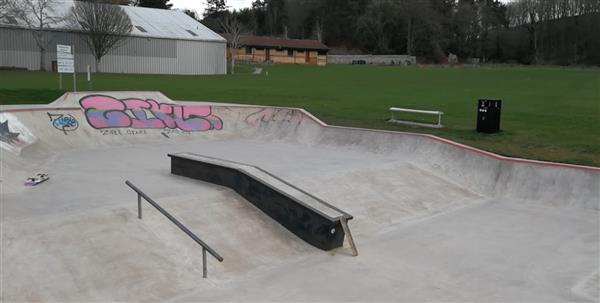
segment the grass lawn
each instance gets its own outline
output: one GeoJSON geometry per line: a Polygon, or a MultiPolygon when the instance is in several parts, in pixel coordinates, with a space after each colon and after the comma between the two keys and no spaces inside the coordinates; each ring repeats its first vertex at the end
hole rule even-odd
{"type": "MultiPolygon", "coordinates": [[[[590,69],[547,67],[489,67],[468,69],[433,67],[366,66],[332,65],[326,67],[283,65],[262,66],[270,75],[255,76],[250,74],[251,66],[239,66],[237,75],[230,76],[186,76],[101,74],[93,75],[93,90],[159,90],[175,100],[226,101],[240,103],[303,107],[330,124],[429,133],[504,155],[534,159],[600,166],[600,69],[590,69]],[[402,126],[384,122],[389,116],[388,110],[391,106],[444,111],[444,128],[439,130],[402,126]],[[477,98],[503,99],[502,133],[489,135],[475,132],[477,98]]],[[[9,71],[0,71],[0,104],[29,103],[46,103],[52,101],[63,92],[58,89],[58,75],[52,73],[9,71]]],[[[80,89],[89,89],[83,74],[77,80],[80,89]]],[[[66,89],[71,89],[72,79],[65,77],[66,89]]]]}

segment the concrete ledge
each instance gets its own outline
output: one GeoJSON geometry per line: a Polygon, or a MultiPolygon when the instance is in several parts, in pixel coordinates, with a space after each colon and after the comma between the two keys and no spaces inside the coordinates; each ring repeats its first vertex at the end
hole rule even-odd
{"type": "Polygon", "coordinates": [[[352,216],[273,175],[257,167],[241,163],[214,158],[191,153],[168,154],[171,159],[171,173],[231,188],[251,203],[296,235],[311,245],[324,250],[330,250],[342,246],[345,235],[340,222],[341,218],[352,219],[352,216]]]}

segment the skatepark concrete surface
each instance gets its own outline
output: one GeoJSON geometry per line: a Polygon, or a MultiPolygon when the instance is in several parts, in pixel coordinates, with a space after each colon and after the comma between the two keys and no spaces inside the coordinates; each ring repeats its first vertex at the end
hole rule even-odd
{"type": "Polygon", "coordinates": [[[343,301],[598,302],[600,298],[600,168],[508,158],[428,135],[328,126],[302,109],[279,108],[198,102],[175,102],[158,92],[69,93],[46,106],[8,106],[0,109],[0,145],[1,241],[0,302],[172,301],[177,302],[221,301],[343,301]],[[347,242],[340,248],[327,252],[309,245],[228,188],[171,174],[168,154],[188,152],[258,166],[355,217],[348,223],[360,254],[354,258],[347,242]],[[147,203],[143,203],[143,219],[137,219],[137,196],[124,182],[131,181],[225,258],[222,264],[208,255],[208,278],[202,278],[202,248],[147,203]],[[26,178],[40,172],[50,174],[50,180],[33,187],[23,186],[26,178]]]}

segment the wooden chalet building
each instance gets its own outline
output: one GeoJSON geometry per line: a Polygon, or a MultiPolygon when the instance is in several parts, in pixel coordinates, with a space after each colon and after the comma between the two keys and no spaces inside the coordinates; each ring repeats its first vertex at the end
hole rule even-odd
{"type": "MultiPolygon", "coordinates": [[[[327,53],[329,49],[326,45],[316,40],[290,39],[279,38],[263,36],[240,36],[239,48],[235,50],[236,57],[236,61],[259,63],[267,62],[289,64],[310,64],[323,66],[327,64],[327,53]]],[[[231,56],[231,49],[228,45],[227,52],[228,60],[231,56]]],[[[229,41],[230,38],[226,35],[222,35],[229,41]]]]}

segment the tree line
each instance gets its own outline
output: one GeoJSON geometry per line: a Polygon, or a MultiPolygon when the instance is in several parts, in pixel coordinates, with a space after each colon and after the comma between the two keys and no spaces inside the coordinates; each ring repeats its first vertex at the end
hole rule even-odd
{"type": "MultiPolygon", "coordinates": [[[[226,0],[206,0],[207,8],[202,14],[189,10],[184,11],[216,32],[226,32],[238,37],[241,33],[304,39],[317,39],[329,46],[333,52],[385,54],[405,54],[417,56],[421,62],[445,63],[456,55],[463,62],[469,58],[477,58],[482,62],[534,64],[587,65],[600,65],[600,0],[514,0],[506,4],[496,0],[254,0],[251,7],[238,10],[230,10],[226,0]]],[[[105,4],[131,5],[164,9],[172,9],[169,0],[87,0],[76,2],[69,19],[91,35],[86,35],[86,41],[96,56],[98,63],[107,51],[119,43],[121,37],[131,31],[131,24],[125,13],[118,6],[108,9],[105,4]],[[88,8],[89,23],[76,11],[76,7],[88,8]],[[119,32],[106,33],[104,29],[110,23],[118,25],[119,32]],[[96,17],[101,13],[107,17],[100,23],[96,17]]],[[[30,28],[43,56],[48,43],[42,32],[53,23],[60,21],[52,13],[53,7],[61,4],[59,0],[0,0],[0,19],[8,14],[22,20],[30,28]]]]}
{"type": "Polygon", "coordinates": [[[207,8],[201,18],[194,12],[187,12],[213,30],[223,32],[220,20],[233,17],[241,23],[249,34],[320,40],[338,52],[356,52],[380,54],[405,54],[417,56],[421,61],[445,63],[450,53],[461,59],[477,58],[483,62],[504,62],[526,64],[600,65],[600,0],[516,0],[506,3],[495,0],[255,0],[250,8],[230,11],[226,0],[207,0],[207,8]]]}

